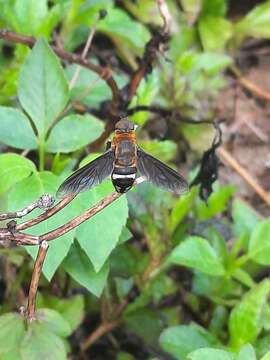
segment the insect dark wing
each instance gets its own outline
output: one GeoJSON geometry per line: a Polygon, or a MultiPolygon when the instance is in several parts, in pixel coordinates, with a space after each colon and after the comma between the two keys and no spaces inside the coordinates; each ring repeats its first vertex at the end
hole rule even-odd
{"type": "Polygon", "coordinates": [[[112,150],[108,150],[108,151],[88,164],[84,166],[76,171],[71,175],[62,183],[57,192],[57,196],[61,198],[69,194],[76,194],[80,192],[88,189],[99,184],[107,177],[111,175],[113,169],[114,159],[114,153],[112,150]]]}
{"type": "Polygon", "coordinates": [[[180,194],[184,193],[188,191],[188,184],[186,180],[179,174],[174,170],[168,166],[152,156],[144,152],[142,149],[138,148],[137,151],[137,167],[142,176],[155,185],[159,187],[175,193],[180,194]]]}

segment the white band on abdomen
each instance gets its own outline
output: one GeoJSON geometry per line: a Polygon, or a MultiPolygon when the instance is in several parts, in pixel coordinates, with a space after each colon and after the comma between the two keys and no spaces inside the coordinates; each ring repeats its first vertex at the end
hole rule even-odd
{"type": "Polygon", "coordinates": [[[135,179],[136,177],[136,173],[130,174],[117,174],[113,173],[112,176],[113,181],[114,179],[127,178],[135,179]]]}

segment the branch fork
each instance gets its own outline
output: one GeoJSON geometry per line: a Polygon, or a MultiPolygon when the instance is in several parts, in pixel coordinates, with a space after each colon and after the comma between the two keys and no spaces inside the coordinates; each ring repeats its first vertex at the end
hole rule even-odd
{"type": "MultiPolygon", "coordinates": [[[[76,194],[68,195],[55,205],[54,206],[55,200],[50,194],[45,194],[22,210],[15,212],[11,212],[0,214],[0,219],[3,220],[13,218],[12,220],[8,222],[5,228],[0,228],[0,243],[4,243],[8,241],[15,243],[18,245],[38,245],[39,249],[37,257],[35,261],[29,292],[28,303],[26,314],[28,321],[33,321],[35,318],[35,301],[43,264],[49,247],[49,241],[53,240],[70,231],[95,215],[123,195],[122,193],[113,192],[100,201],[95,205],[88,209],[82,214],[75,217],[71,220],[55,229],[44,234],[37,236],[20,232],[46,220],[61,210],[71,202],[76,196],[76,194]],[[32,219],[17,225],[17,223],[14,218],[20,218],[28,214],[36,208],[40,208],[46,211],[32,219]]],[[[135,181],[135,186],[144,181],[144,178],[140,177],[135,181]]]]}

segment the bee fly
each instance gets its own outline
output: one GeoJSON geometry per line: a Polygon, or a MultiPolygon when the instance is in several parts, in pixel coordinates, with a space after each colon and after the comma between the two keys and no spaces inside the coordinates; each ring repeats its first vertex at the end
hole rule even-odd
{"type": "Polygon", "coordinates": [[[146,153],[138,147],[136,142],[135,125],[127,119],[123,119],[116,123],[115,130],[115,134],[108,150],[102,155],[83,167],[76,171],[62,183],[57,193],[61,197],[71,193],[75,194],[90,188],[101,183],[106,178],[110,175],[113,184],[117,192],[124,193],[131,189],[136,178],[137,170],[142,177],[159,187],[179,194],[188,191],[188,183],[183,177],[174,170],[152,156],[146,153]]]}

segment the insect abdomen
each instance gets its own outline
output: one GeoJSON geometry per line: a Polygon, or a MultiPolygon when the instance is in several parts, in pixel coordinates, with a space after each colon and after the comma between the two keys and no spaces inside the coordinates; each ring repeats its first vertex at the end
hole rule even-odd
{"type": "Polygon", "coordinates": [[[112,182],[117,192],[122,193],[124,193],[131,189],[136,177],[137,168],[135,167],[115,167],[113,171],[111,176],[112,182]]]}

